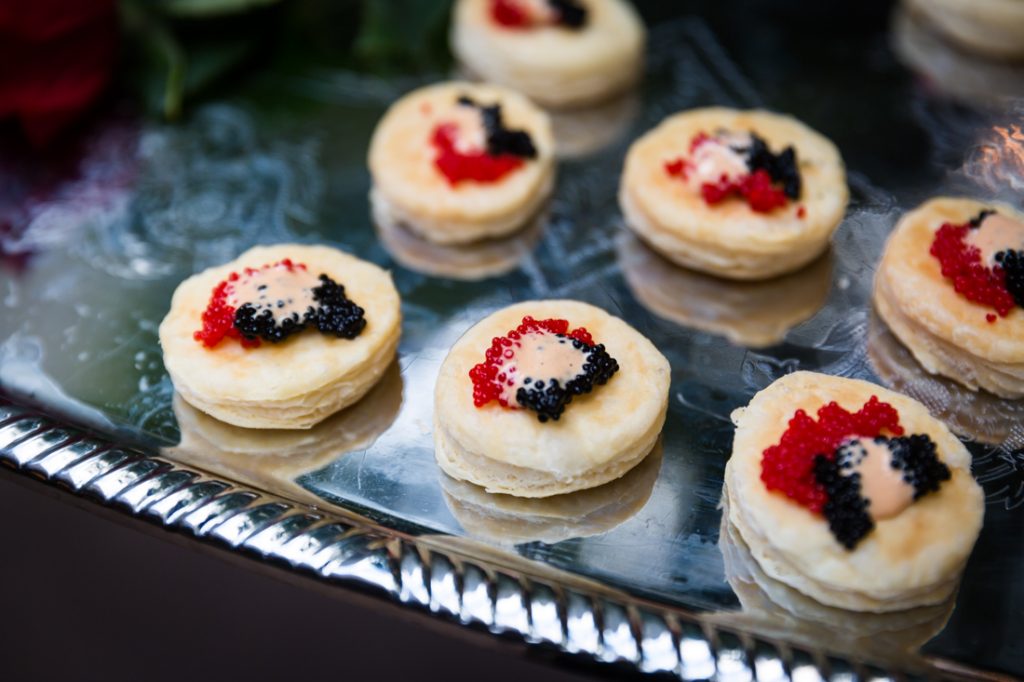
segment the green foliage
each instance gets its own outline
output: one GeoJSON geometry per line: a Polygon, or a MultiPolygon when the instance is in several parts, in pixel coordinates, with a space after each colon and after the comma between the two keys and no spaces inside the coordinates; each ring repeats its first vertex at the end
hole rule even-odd
{"type": "Polygon", "coordinates": [[[451,63],[446,44],[450,3],[442,0],[121,0],[122,21],[126,40],[125,75],[149,114],[169,120],[180,119],[188,102],[208,93],[211,87],[256,61],[281,76],[294,77],[325,69],[355,70],[381,75],[445,69],[451,63]]]}

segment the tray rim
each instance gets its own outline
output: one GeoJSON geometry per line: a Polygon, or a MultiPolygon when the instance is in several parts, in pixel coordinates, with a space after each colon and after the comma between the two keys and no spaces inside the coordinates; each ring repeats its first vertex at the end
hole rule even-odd
{"type": "Polygon", "coordinates": [[[643,598],[583,577],[465,538],[437,534],[415,535],[387,527],[340,506],[322,509],[183,464],[79,427],[62,418],[50,416],[24,399],[6,394],[0,387],[0,464],[118,511],[241,554],[313,576],[344,589],[363,591],[459,624],[586,659],[689,680],[725,677],[732,679],[789,679],[810,674],[822,680],[837,677],[878,680],[924,677],[1010,679],[998,673],[936,657],[915,656],[911,665],[870,660],[765,635],[744,624],[643,598]]]}

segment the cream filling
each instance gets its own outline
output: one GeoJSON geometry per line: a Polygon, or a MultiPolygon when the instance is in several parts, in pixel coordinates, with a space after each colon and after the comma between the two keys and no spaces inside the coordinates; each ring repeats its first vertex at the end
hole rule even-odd
{"type": "Polygon", "coordinates": [[[1024,248],[1024,222],[1018,221],[998,213],[994,213],[986,216],[978,228],[969,230],[966,240],[967,244],[979,249],[984,264],[990,267],[998,265],[995,257],[1000,252],[1008,250],[1016,250],[1024,248]]]}
{"type": "Polygon", "coordinates": [[[851,467],[841,469],[842,474],[848,476],[859,473],[861,494],[868,502],[868,513],[876,521],[894,517],[913,503],[914,487],[905,482],[901,470],[893,466],[891,449],[873,439],[861,437],[846,442],[860,451],[851,467]]]}
{"type": "Polygon", "coordinates": [[[260,269],[248,275],[244,275],[230,285],[227,303],[236,309],[246,304],[255,308],[258,314],[269,309],[277,325],[287,319],[301,320],[310,307],[316,307],[313,290],[321,284],[318,277],[309,272],[305,267],[296,265],[291,267],[280,264],[260,269]]]}
{"type": "Polygon", "coordinates": [[[480,111],[474,106],[456,103],[444,117],[443,125],[453,125],[456,130],[454,145],[457,152],[464,154],[474,154],[486,151],[487,147],[487,136],[480,111]]]}
{"type": "Polygon", "coordinates": [[[518,404],[516,397],[519,389],[541,382],[556,380],[563,386],[582,372],[587,356],[574,346],[571,339],[548,333],[530,333],[524,335],[507,350],[505,362],[501,366],[498,379],[504,384],[500,398],[510,405],[518,404]]]}
{"type": "Polygon", "coordinates": [[[735,149],[751,145],[751,138],[749,134],[735,133],[718,134],[697,146],[689,159],[691,166],[687,172],[685,180],[690,190],[696,194],[700,193],[702,185],[706,183],[717,184],[722,178],[735,179],[749,173],[746,158],[735,149]]]}

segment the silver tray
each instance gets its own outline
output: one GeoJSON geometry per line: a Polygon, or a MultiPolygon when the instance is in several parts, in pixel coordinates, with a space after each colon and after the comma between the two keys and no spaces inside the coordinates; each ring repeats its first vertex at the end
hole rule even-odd
{"type": "MultiPolygon", "coordinates": [[[[509,273],[470,283],[415,271],[416,244],[379,238],[368,215],[365,147],[375,122],[393,99],[426,79],[375,79],[335,70],[262,83],[234,99],[204,105],[180,126],[162,127],[114,117],[94,133],[75,183],[48,199],[20,239],[28,264],[1,272],[0,461],[130,513],[449,618],[573,653],[692,679],[842,679],[924,675],[1024,674],[1024,655],[1014,636],[1024,628],[1024,592],[1017,568],[1024,559],[1024,463],[1017,405],[978,397],[926,376],[871,314],[867,304],[873,265],[899,211],[931,193],[961,191],[990,196],[1013,188],[985,155],[1012,153],[1013,101],[984,114],[926,95],[904,77],[882,101],[927,137],[920,176],[895,174],[884,187],[847,152],[853,201],[830,254],[801,273],[757,288],[729,285],[670,267],[624,231],[615,198],[619,166],[628,143],[670,112],[701,105],[788,107],[762,97],[703,21],[687,18],[652,26],[645,84],[637,96],[567,125],[602,137],[603,147],[561,164],[557,191],[543,226],[507,246],[519,256],[509,273]],[[974,437],[967,439],[988,498],[985,528],[967,570],[957,605],[889,618],[837,612],[768,586],[723,523],[718,501],[732,434],[728,413],[778,376],[798,368],[892,382],[974,437]],[[515,300],[559,297],[587,300],[625,318],[664,351],[674,366],[670,411],[659,453],[620,482],[546,504],[492,496],[442,477],[433,460],[430,398],[437,369],[451,343],[478,318],[515,300]],[[362,403],[305,434],[253,434],[214,422],[174,398],[155,333],[176,283],[196,270],[228,260],[252,244],[289,240],[334,244],[393,269],[406,320],[398,363],[362,403]]],[[[857,125],[812,122],[846,149],[858,140],[857,125]]],[[[441,255],[461,269],[494,255],[461,252],[441,255]]]]}

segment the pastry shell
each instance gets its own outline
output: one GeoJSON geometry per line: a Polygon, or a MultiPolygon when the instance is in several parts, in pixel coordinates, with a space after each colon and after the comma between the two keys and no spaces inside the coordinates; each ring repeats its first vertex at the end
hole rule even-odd
{"type": "Polygon", "coordinates": [[[961,442],[919,402],[868,382],[802,371],[784,376],[754,396],[748,406],[733,411],[732,420],[737,426],[732,453],[725,472],[730,519],[765,574],[825,604],[855,611],[887,612],[941,603],[956,590],[960,575],[982,526],[985,496],[970,472],[971,456],[961,442]],[[883,520],[852,550],[847,550],[832,536],[825,518],[796,503],[778,491],[769,491],[760,478],[763,450],[777,443],[798,408],[813,416],[821,406],[833,401],[850,411],[857,410],[874,395],[896,408],[907,434],[928,434],[935,443],[938,456],[950,469],[952,477],[937,491],[921,498],[895,517],[883,520]]]}
{"type": "Polygon", "coordinates": [[[524,302],[499,310],[475,325],[457,341],[442,364],[435,390],[434,438],[436,459],[443,470],[454,478],[468,481],[492,491],[524,497],[542,497],[595,487],[620,477],[639,463],[652,451],[665,421],[671,372],[668,361],[646,338],[623,321],[592,305],[566,300],[524,302]],[[493,338],[516,328],[527,314],[537,319],[555,318],[568,319],[572,328],[584,326],[618,363],[621,369],[603,386],[596,387],[592,393],[576,397],[559,420],[541,423],[532,410],[504,408],[495,402],[475,408],[470,370],[481,361],[493,338]]]}
{"type": "Polygon", "coordinates": [[[174,293],[169,311],[158,329],[165,365],[177,392],[193,406],[219,420],[241,427],[285,429],[309,428],[334,413],[358,401],[379,380],[395,356],[400,334],[401,320],[400,299],[389,274],[377,266],[331,247],[291,244],[253,247],[231,262],[197,273],[180,284],[174,293]],[[286,258],[306,264],[311,271],[326,273],[345,287],[346,295],[365,310],[366,328],[354,339],[335,338],[308,329],[278,344],[265,342],[253,350],[226,339],[210,350],[192,336],[202,326],[201,317],[217,284],[231,274],[247,267],[257,268],[286,258]]]}

